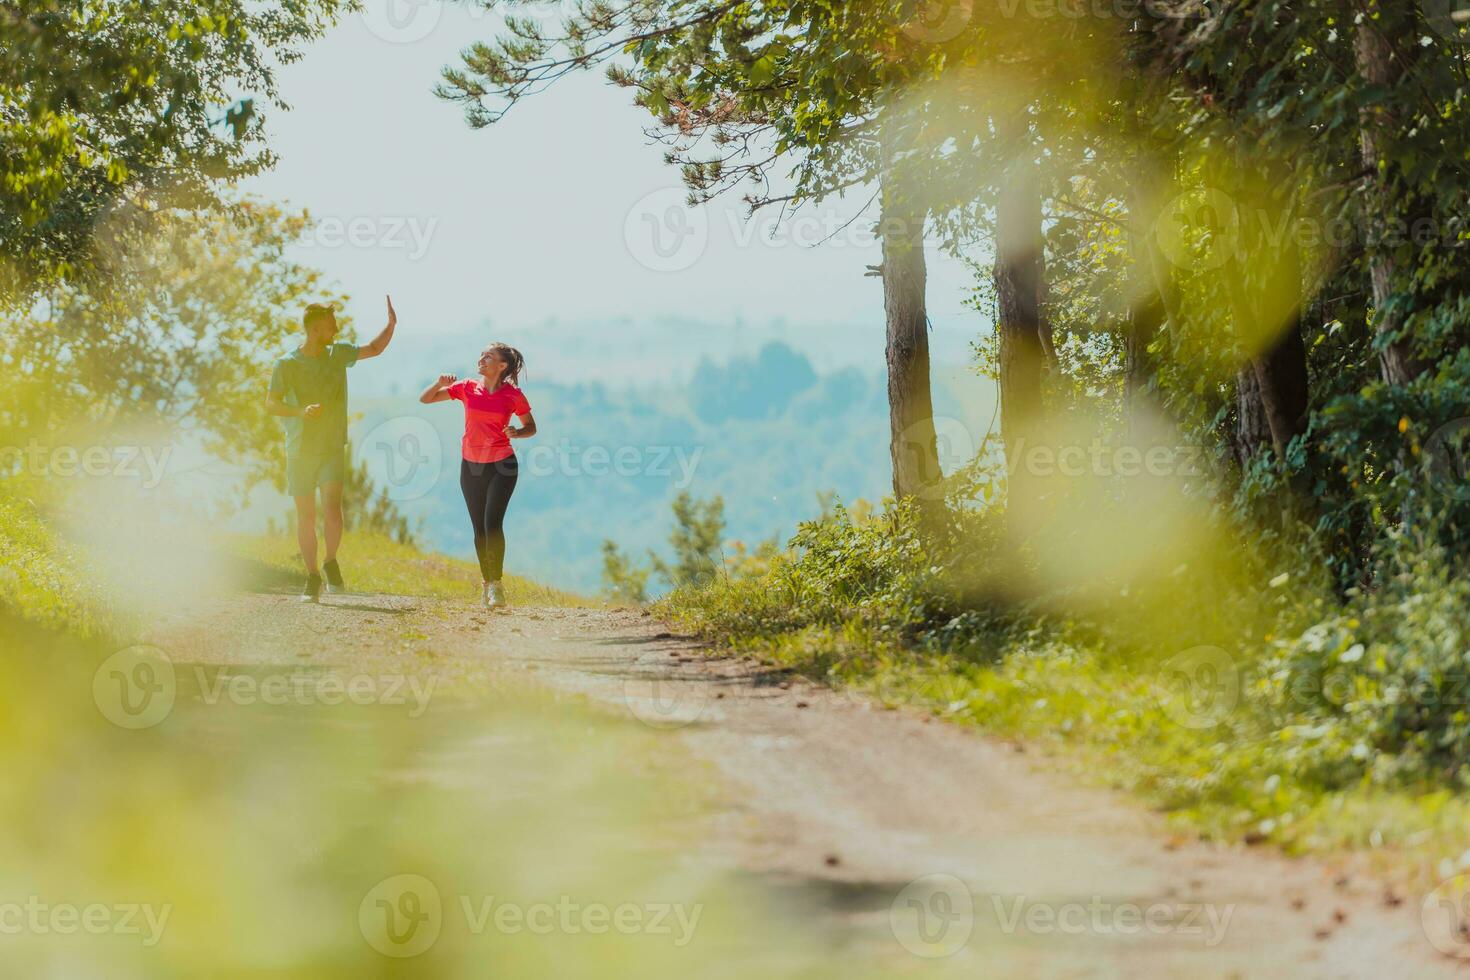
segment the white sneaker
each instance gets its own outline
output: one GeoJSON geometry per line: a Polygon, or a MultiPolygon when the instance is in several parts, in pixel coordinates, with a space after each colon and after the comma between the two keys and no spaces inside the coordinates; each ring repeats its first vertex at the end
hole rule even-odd
{"type": "Polygon", "coordinates": [[[485,585],[484,599],[486,608],[504,610],[507,605],[500,582],[490,582],[485,585]]]}
{"type": "Polygon", "coordinates": [[[319,599],[323,583],[320,574],[309,574],[299,597],[299,601],[305,603],[317,603],[319,599]]]}

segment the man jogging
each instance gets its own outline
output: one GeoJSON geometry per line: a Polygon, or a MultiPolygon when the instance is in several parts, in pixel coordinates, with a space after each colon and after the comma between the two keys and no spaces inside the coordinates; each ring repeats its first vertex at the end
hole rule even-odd
{"type": "Polygon", "coordinates": [[[347,467],[347,369],[360,360],[378,356],[387,348],[396,327],[396,313],[388,296],[386,327],[366,346],[334,343],[338,328],[333,308],[319,303],[308,306],[302,318],[307,338],[301,347],[276,362],[266,403],[268,413],[285,419],[287,491],[295,502],[298,544],[308,573],[301,601],[317,602],[325,576],[328,591],[341,592],[345,586],[336,558],[343,531],[342,493],[347,467]],[[325,560],[318,570],[316,531],[316,493],[320,488],[324,528],[325,560]]]}

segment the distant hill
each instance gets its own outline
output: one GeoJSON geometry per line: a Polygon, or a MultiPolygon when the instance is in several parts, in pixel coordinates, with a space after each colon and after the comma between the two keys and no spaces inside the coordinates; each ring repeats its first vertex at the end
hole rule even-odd
{"type": "MultiPolygon", "coordinates": [[[[746,356],[698,362],[688,384],[614,389],[600,382],[561,383],[531,379],[524,385],[538,421],[539,435],[516,445],[523,469],[508,521],[508,570],[565,588],[592,592],[600,586],[602,540],[610,538],[639,556],[648,548],[661,549],[669,528],[669,505],[679,491],[725,498],[729,538],[752,542],[776,534],[784,538],[817,510],[817,493],[835,490],[843,500],[880,499],[890,488],[886,393],[883,375],[847,368],[820,374],[803,354],[775,341],[746,356]]],[[[425,406],[402,396],[353,399],[362,417],[353,427],[353,442],[411,519],[422,522],[424,544],[454,554],[469,551],[469,531],[458,483],[462,410],[456,403],[425,406]]],[[[935,409],[949,418],[963,412],[951,388],[940,384],[935,409]]]]}

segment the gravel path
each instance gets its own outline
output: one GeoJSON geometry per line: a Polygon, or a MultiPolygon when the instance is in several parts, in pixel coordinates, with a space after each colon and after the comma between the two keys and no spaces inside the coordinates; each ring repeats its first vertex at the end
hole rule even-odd
{"type": "Polygon", "coordinates": [[[179,662],[248,667],[286,663],[356,671],[389,670],[468,682],[527,678],[656,728],[704,763],[707,823],[689,860],[717,864],[755,883],[826,942],[895,974],[975,976],[1418,977],[1468,975],[1427,939],[1420,896],[1398,896],[1362,875],[1316,861],[1287,859],[1264,850],[1210,845],[1172,835],[1160,818],[1111,793],[1077,786],[1008,744],[908,712],[889,711],[740,659],[716,656],[643,614],[624,610],[527,608],[496,616],[454,602],[386,596],[334,596],[313,607],[280,595],[230,596],[160,627],[153,638],[179,662]]]}

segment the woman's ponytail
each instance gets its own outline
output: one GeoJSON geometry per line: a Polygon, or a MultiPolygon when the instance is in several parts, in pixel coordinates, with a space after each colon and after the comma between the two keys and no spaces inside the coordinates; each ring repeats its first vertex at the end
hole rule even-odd
{"type": "Polygon", "coordinates": [[[507,344],[498,342],[490,345],[486,350],[496,352],[508,365],[503,380],[518,386],[521,373],[525,366],[524,358],[519,350],[507,344]]]}

